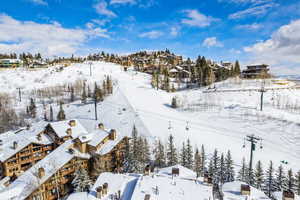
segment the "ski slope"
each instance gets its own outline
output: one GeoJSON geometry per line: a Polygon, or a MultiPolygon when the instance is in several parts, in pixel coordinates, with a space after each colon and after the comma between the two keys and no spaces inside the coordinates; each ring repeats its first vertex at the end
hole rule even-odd
{"type": "MultiPolygon", "coordinates": [[[[160,138],[166,144],[168,135],[172,134],[178,147],[189,138],[194,146],[204,145],[207,153],[212,153],[215,148],[224,153],[230,150],[237,165],[241,163],[243,157],[249,159],[250,145],[246,143],[246,148],[242,148],[245,136],[249,134],[255,134],[263,139],[263,149],[257,148],[254,154],[254,162],[261,160],[266,168],[270,159],[276,167],[284,160],[289,162],[284,168],[300,169],[300,142],[299,127],[300,121],[299,114],[288,112],[282,109],[277,109],[271,106],[273,96],[284,95],[288,99],[296,101],[300,95],[299,90],[283,90],[275,93],[269,92],[265,93],[265,108],[263,112],[258,111],[260,95],[256,92],[246,93],[220,93],[206,96],[201,92],[206,88],[170,93],[160,90],[156,90],[151,87],[149,75],[132,71],[124,72],[120,66],[109,63],[95,62],[92,67],[92,76],[89,75],[89,64],[74,64],[60,72],[50,69],[46,69],[34,71],[28,71],[20,69],[16,70],[0,71],[0,80],[5,80],[5,82],[0,81],[1,91],[15,94],[15,88],[21,80],[24,93],[33,89],[65,84],[79,80],[85,80],[91,83],[98,81],[105,75],[111,75],[115,83],[114,94],[98,105],[98,112],[99,120],[95,122],[93,104],[83,105],[79,102],[75,102],[65,107],[67,118],[78,118],[84,126],[91,129],[95,127],[99,121],[104,122],[105,126],[115,128],[123,134],[130,135],[133,125],[137,126],[139,134],[146,136],[153,142],[160,138]],[[169,105],[173,96],[178,96],[185,104],[183,109],[172,109],[169,105]],[[197,109],[189,108],[186,104],[195,105],[206,101],[210,101],[217,106],[207,109],[197,109]],[[189,127],[186,131],[187,122],[189,127]]],[[[216,84],[216,87],[226,89],[259,87],[261,83],[257,81],[234,81],[231,80],[216,84]]],[[[267,86],[273,87],[270,81],[267,86]]],[[[58,108],[54,106],[55,114],[58,108]]],[[[16,106],[23,106],[16,103],[16,106]]],[[[289,82],[289,86],[294,84],[289,82]]]]}

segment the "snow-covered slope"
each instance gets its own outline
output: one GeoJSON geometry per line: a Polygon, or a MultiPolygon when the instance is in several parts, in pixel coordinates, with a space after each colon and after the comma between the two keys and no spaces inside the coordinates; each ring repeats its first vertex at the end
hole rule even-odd
{"type": "MultiPolygon", "coordinates": [[[[291,112],[273,107],[272,98],[276,99],[278,94],[285,101],[296,101],[300,95],[299,90],[283,90],[265,93],[265,109],[262,113],[257,110],[259,106],[260,94],[256,92],[220,93],[209,96],[202,93],[203,89],[199,89],[169,93],[151,88],[149,75],[132,71],[124,72],[118,65],[107,63],[97,62],[92,65],[92,76],[89,75],[89,64],[74,64],[60,72],[50,69],[35,71],[27,71],[20,69],[16,71],[0,71],[0,79],[5,80],[0,82],[1,90],[11,93],[15,93],[15,88],[22,82],[23,91],[30,90],[37,87],[44,87],[73,82],[79,79],[86,80],[91,83],[102,78],[106,74],[112,75],[115,83],[114,94],[98,105],[98,121],[94,120],[94,109],[93,104],[82,105],[78,101],[64,107],[68,119],[77,118],[88,129],[93,130],[99,121],[111,128],[115,127],[125,134],[130,135],[133,124],[137,125],[139,134],[146,136],[152,141],[160,139],[165,143],[169,134],[173,134],[177,145],[181,148],[181,143],[189,138],[193,145],[199,146],[203,144],[209,154],[216,148],[223,153],[230,149],[236,164],[240,164],[243,157],[249,159],[250,144],[246,144],[246,148],[242,148],[244,137],[249,134],[254,134],[263,138],[263,149],[258,148],[254,153],[254,161],[261,160],[265,166],[271,159],[277,167],[283,160],[288,161],[286,168],[300,169],[300,140],[299,129],[300,119],[298,113],[291,112]],[[170,107],[171,98],[176,95],[185,102],[184,109],[175,110],[170,107]],[[202,106],[198,104],[210,102],[218,106],[202,106]],[[188,121],[189,130],[185,130],[188,121]]],[[[229,80],[216,85],[217,89],[236,88],[260,87],[260,81],[241,81],[229,80]]],[[[271,79],[267,86],[272,87],[271,79]]],[[[57,113],[57,107],[54,107],[54,112],[57,113]]]]}

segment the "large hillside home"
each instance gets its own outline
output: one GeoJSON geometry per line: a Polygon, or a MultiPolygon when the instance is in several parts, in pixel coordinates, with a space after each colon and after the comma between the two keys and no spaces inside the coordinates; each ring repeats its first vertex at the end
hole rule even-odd
{"type": "Polygon", "coordinates": [[[242,77],[245,78],[268,78],[272,75],[269,74],[269,70],[268,65],[264,64],[261,64],[257,65],[251,65],[247,66],[247,69],[243,70],[242,73],[242,77]]]}
{"type": "Polygon", "coordinates": [[[22,65],[22,61],[18,59],[0,59],[0,69],[2,66],[2,68],[17,67],[21,66],[22,65]]]}

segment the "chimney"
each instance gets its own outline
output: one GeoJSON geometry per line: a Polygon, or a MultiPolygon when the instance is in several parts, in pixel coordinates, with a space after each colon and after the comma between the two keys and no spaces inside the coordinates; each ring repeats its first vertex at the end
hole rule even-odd
{"type": "Polygon", "coordinates": [[[103,191],[102,186],[100,186],[96,188],[96,193],[97,191],[96,197],[99,199],[103,198],[102,197],[102,193],[103,191]]]}
{"type": "Polygon", "coordinates": [[[111,129],[110,133],[109,134],[109,139],[111,140],[115,140],[116,138],[116,130],[115,129],[111,129]]]}
{"type": "Polygon", "coordinates": [[[14,141],[13,144],[13,149],[17,149],[18,145],[17,141],[14,141]]]}
{"type": "Polygon", "coordinates": [[[40,141],[42,140],[42,138],[41,134],[38,134],[37,136],[37,140],[40,141]]]}
{"type": "Polygon", "coordinates": [[[70,120],[69,123],[70,126],[72,127],[76,126],[76,121],[74,120],[70,120]]]}
{"type": "Polygon", "coordinates": [[[72,135],[72,130],[73,129],[69,128],[66,130],[67,135],[70,136],[72,135]]]}
{"type": "Polygon", "coordinates": [[[40,167],[38,170],[38,177],[41,179],[44,175],[45,177],[45,171],[43,167],[40,167]]]}
{"type": "Polygon", "coordinates": [[[104,130],[104,124],[103,123],[99,123],[98,126],[99,129],[104,130]]]}

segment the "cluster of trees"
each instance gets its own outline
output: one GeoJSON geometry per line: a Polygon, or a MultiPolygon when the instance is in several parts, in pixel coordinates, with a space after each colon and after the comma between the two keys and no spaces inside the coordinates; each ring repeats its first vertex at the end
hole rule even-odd
{"type": "Polygon", "coordinates": [[[243,159],[241,168],[238,173],[237,179],[241,181],[247,182],[249,184],[257,188],[263,190],[270,198],[273,192],[278,191],[292,191],[300,195],[300,170],[295,175],[291,169],[288,170],[286,174],[281,164],[276,171],[271,160],[268,167],[265,171],[263,168],[261,161],[258,161],[255,167],[255,169],[250,171],[244,159],[243,159]]]}
{"type": "Polygon", "coordinates": [[[138,136],[138,133],[136,128],[134,125],[132,132],[132,136],[131,140],[126,142],[125,149],[125,158],[123,167],[123,171],[129,173],[135,172],[136,173],[143,173],[145,166],[149,164],[151,159],[150,154],[151,156],[150,149],[147,139],[140,136],[138,136]]]}
{"type": "Polygon", "coordinates": [[[285,174],[282,166],[279,166],[276,173],[271,160],[267,171],[263,170],[262,164],[259,160],[254,170],[250,171],[244,159],[236,177],[233,160],[230,150],[226,154],[220,153],[215,149],[212,156],[208,156],[203,145],[202,144],[201,149],[193,148],[189,139],[183,142],[181,148],[177,148],[174,142],[174,138],[171,134],[168,138],[167,144],[165,146],[159,139],[153,148],[153,151],[150,150],[147,140],[138,135],[136,127],[134,125],[132,133],[132,140],[130,140],[126,146],[124,168],[124,172],[131,172],[142,173],[146,165],[151,163],[160,168],[171,166],[178,164],[195,171],[198,176],[203,176],[205,174],[212,178],[213,183],[224,183],[233,181],[236,179],[247,183],[265,192],[269,197],[276,191],[290,190],[300,195],[300,171],[295,174],[294,175],[291,169],[285,174]]]}
{"type": "Polygon", "coordinates": [[[9,130],[14,130],[19,127],[21,126],[25,126],[26,124],[24,120],[23,116],[25,116],[25,113],[20,113],[19,116],[13,106],[12,99],[9,95],[4,93],[0,93],[0,133],[5,132],[9,130]]]}

